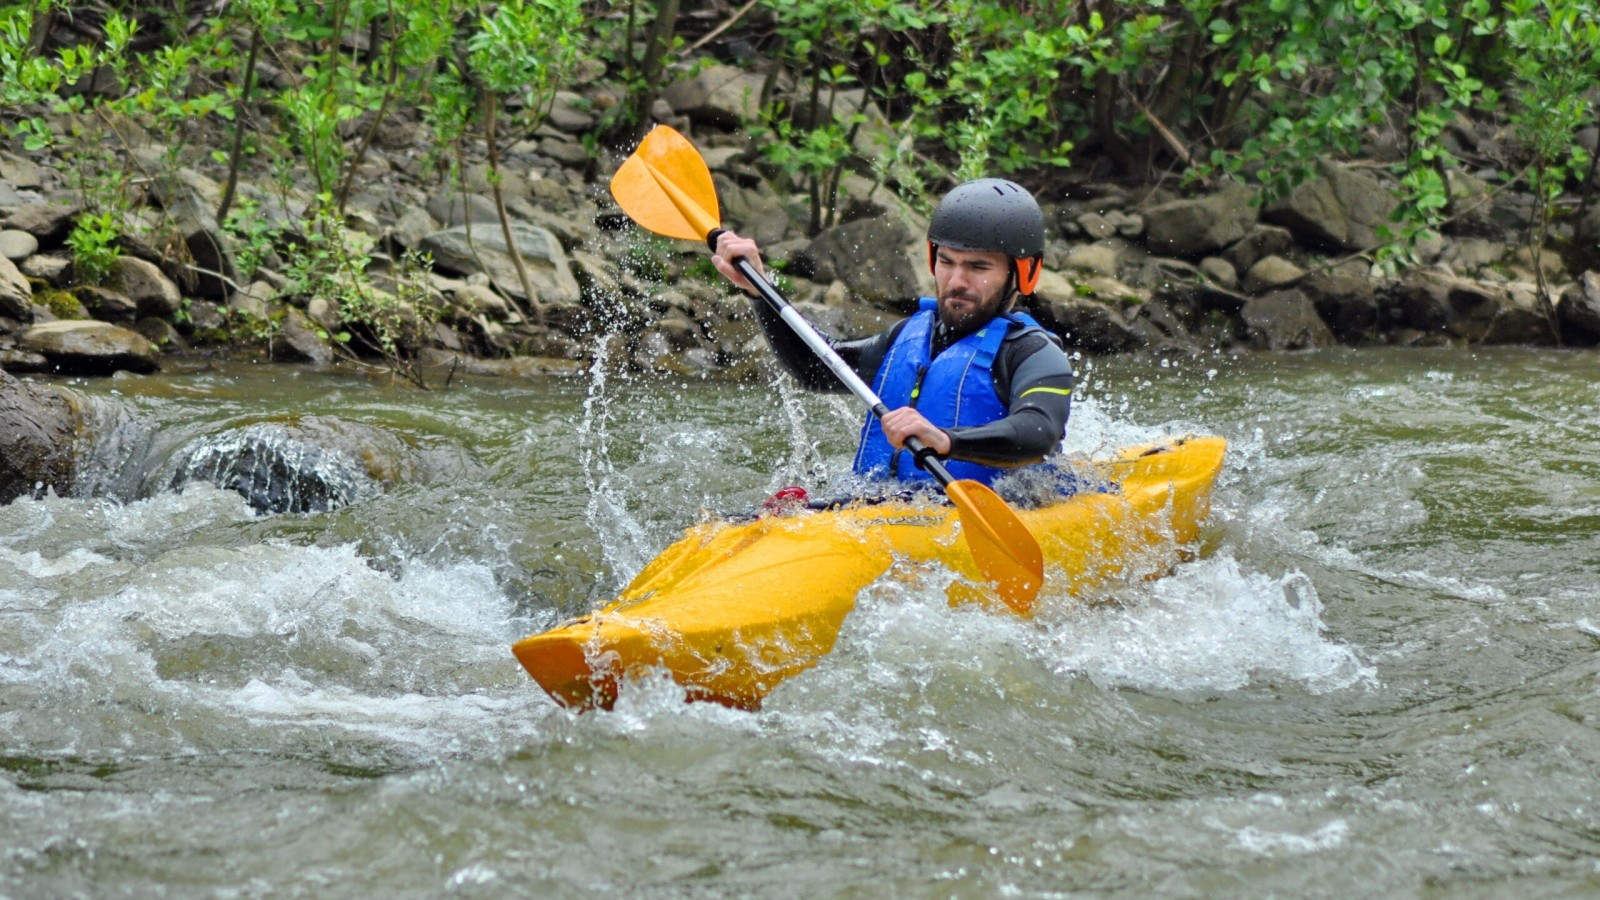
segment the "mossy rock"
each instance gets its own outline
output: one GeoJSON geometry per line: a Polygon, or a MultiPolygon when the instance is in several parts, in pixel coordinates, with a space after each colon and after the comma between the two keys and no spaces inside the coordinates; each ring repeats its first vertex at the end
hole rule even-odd
{"type": "Polygon", "coordinates": [[[190,338],[193,344],[205,346],[227,344],[231,343],[232,336],[228,329],[221,327],[207,327],[209,328],[196,329],[190,338]]]}
{"type": "Polygon", "coordinates": [[[89,314],[81,302],[71,291],[55,289],[47,289],[34,292],[33,301],[49,310],[56,318],[66,320],[80,320],[89,318],[89,314]]]}

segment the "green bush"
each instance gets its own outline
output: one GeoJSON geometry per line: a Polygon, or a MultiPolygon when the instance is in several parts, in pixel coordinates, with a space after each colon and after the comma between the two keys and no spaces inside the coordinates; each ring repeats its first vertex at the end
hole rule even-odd
{"type": "MultiPolygon", "coordinates": [[[[0,131],[22,147],[59,154],[88,214],[73,245],[85,274],[130,222],[130,186],[162,174],[139,170],[116,125],[132,121],[170,151],[158,165],[177,167],[196,122],[226,122],[233,133],[228,190],[218,214],[226,218],[236,171],[252,151],[276,160],[286,185],[303,177],[317,197],[312,219],[338,222],[374,135],[399,110],[414,110],[432,132],[439,162],[459,175],[462,162],[486,162],[498,194],[502,150],[533,135],[583,53],[608,67],[613,100],[585,144],[597,156],[642,120],[669,74],[694,68],[679,26],[712,18],[762,54],[762,155],[768,171],[808,200],[812,232],[837,222],[848,176],[857,172],[920,206],[959,179],[1005,173],[1033,187],[1056,186],[1066,170],[1093,159],[1096,175],[1207,185],[1230,179],[1254,182],[1269,198],[1293,188],[1323,161],[1366,154],[1380,138],[1399,148],[1389,167],[1403,200],[1385,254],[1401,262],[1408,242],[1461,214],[1446,187],[1459,169],[1498,166],[1503,185],[1532,190],[1538,204],[1529,232],[1540,236],[1594,177],[1595,160],[1576,137],[1596,120],[1592,99],[1600,82],[1600,0],[1029,0],[762,0],[733,19],[707,0],[339,0],[320,5],[250,0],[215,6],[199,28],[181,5],[139,8],[140,36],[131,12],[107,12],[97,43],[75,36],[55,50],[42,38],[69,11],[45,0],[0,5],[0,131]],[[1477,121],[1512,137],[1507,158],[1459,160],[1452,133],[1477,121]],[[255,81],[256,60],[268,53],[283,75],[269,85],[255,81]],[[80,89],[93,74],[97,93],[80,89]]],[[[348,251],[318,250],[313,240],[297,261],[303,278],[347,280],[361,272],[348,251]]]]}

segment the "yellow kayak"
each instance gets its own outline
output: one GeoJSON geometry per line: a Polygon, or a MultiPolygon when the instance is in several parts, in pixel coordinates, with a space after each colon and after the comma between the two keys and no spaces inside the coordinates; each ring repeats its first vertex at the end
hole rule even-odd
{"type": "MultiPolygon", "coordinates": [[[[630,676],[662,668],[687,689],[689,696],[752,709],[780,682],[810,667],[830,651],[860,591],[897,563],[940,562],[959,575],[949,589],[951,603],[976,602],[1009,611],[985,586],[961,535],[957,511],[949,505],[888,503],[769,515],[741,522],[711,521],[695,525],[640,572],[615,601],[595,612],[514,644],[513,653],[534,679],[560,704],[582,708],[611,706],[623,681],[630,676]]],[[[1160,574],[1196,542],[1227,444],[1219,437],[1191,437],[1128,448],[1092,465],[1110,490],[1078,494],[1043,508],[1017,512],[1038,540],[1045,559],[1045,592],[1078,596],[1127,571],[1160,574]]]]}

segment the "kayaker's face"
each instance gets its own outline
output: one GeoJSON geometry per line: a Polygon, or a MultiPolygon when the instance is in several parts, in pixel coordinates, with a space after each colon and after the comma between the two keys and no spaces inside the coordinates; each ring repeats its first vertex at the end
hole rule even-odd
{"type": "Polygon", "coordinates": [[[936,251],[934,272],[940,321],[959,335],[975,330],[1004,309],[1009,281],[1010,257],[1000,252],[966,251],[940,247],[936,251]]]}

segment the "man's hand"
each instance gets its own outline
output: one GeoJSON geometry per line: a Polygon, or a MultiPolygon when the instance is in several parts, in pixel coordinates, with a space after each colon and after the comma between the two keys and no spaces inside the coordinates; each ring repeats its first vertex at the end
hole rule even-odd
{"type": "Polygon", "coordinates": [[[757,243],[753,240],[742,237],[730,231],[724,231],[718,238],[716,252],[712,259],[714,265],[721,274],[741,290],[751,293],[756,293],[755,287],[738,271],[733,262],[734,258],[743,257],[749,261],[758,273],[765,277],[765,270],[757,243]]]}
{"type": "Polygon", "coordinates": [[[889,443],[896,449],[902,448],[908,438],[914,437],[943,457],[948,454],[951,444],[948,434],[930,423],[922,414],[912,407],[902,407],[891,411],[882,417],[880,424],[889,443]]]}

